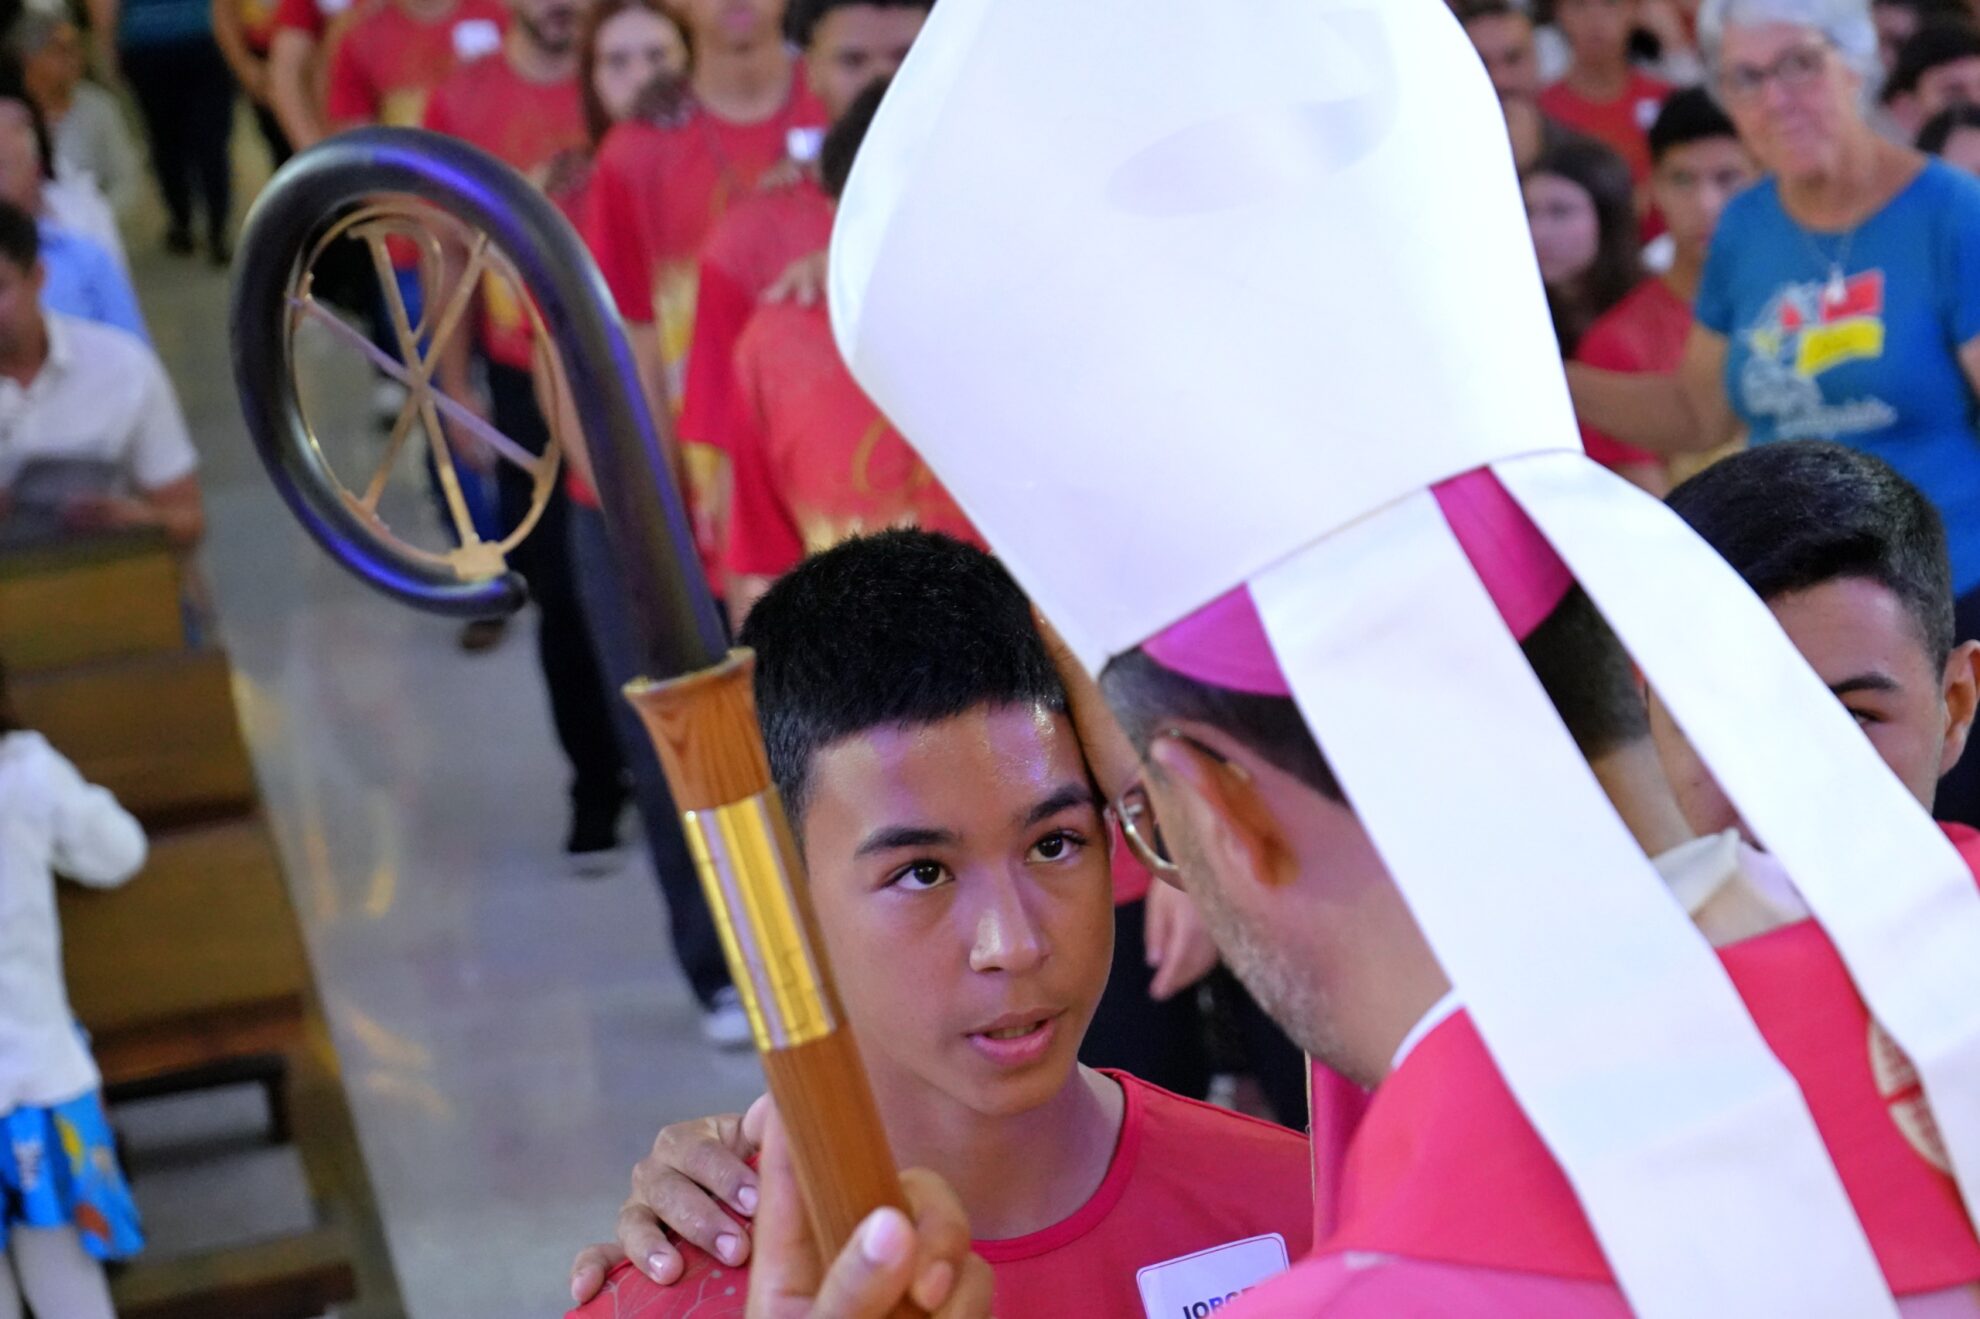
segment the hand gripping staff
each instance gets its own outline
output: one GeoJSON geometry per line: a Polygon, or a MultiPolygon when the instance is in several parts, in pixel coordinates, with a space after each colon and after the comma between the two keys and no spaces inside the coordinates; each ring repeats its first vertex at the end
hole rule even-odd
{"type": "Polygon", "coordinates": [[[504,558],[532,529],[554,491],[561,446],[554,420],[575,404],[648,673],[626,690],[650,733],[676,801],[769,1082],[787,1126],[816,1242],[828,1261],[873,1208],[905,1205],[870,1090],[819,944],[793,836],[771,778],[751,692],[752,655],[732,648],[700,568],[681,497],[607,290],[587,251],[548,198],[504,164],[465,143],[419,130],[376,128],[341,135],[299,155],[277,173],[250,213],[236,266],[230,318],[234,369],[250,436],[284,500],[330,557],[374,588],[425,611],[470,618],[511,612],[525,603],[525,585],[504,558]],[[536,382],[554,434],[542,453],[533,453],[436,389],[434,377],[447,341],[470,327],[476,287],[515,304],[533,329],[536,382]],[[308,417],[298,385],[296,338],[305,322],[348,344],[409,391],[380,463],[360,489],[342,483],[308,417]],[[442,417],[530,475],[534,496],[526,516],[498,542],[476,534],[441,425],[442,417]],[[417,426],[423,432],[460,545],[441,553],[394,536],[377,510],[388,475],[417,426]],[[399,355],[381,352],[315,300],[317,263],[338,239],[366,246],[394,324],[399,355]],[[427,293],[422,314],[410,316],[392,269],[412,254],[427,293]]]}

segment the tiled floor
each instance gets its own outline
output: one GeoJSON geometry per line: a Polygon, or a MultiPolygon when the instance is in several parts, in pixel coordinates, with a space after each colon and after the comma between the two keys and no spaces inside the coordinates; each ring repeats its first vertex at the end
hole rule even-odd
{"type": "MultiPolygon", "coordinates": [[[[448,622],[417,616],[341,575],[292,522],[249,450],[235,404],[224,336],[226,281],[219,271],[154,255],[141,231],[131,252],[154,336],[179,386],[203,460],[210,527],[204,558],[237,674],[237,696],[337,1044],[406,1300],[413,1319],[518,1319],[562,1313],[566,1264],[576,1247],[609,1231],[629,1167],[662,1122],[741,1105],[761,1087],[753,1057],[716,1054],[700,1040],[693,1004],[668,954],[658,893],[643,856],[603,880],[568,877],[560,863],[564,781],[524,620],[492,654],[463,655],[448,622]]],[[[369,444],[363,375],[323,360],[309,369],[336,407],[330,433],[369,444]]],[[[409,520],[427,516],[410,481],[389,506],[409,520]]]]}

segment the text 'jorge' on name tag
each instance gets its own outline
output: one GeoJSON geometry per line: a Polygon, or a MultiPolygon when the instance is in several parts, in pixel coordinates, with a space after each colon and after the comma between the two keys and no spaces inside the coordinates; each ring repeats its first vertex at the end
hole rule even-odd
{"type": "Polygon", "coordinates": [[[1240,1294],[1288,1268],[1288,1253],[1281,1235],[1272,1233],[1236,1241],[1140,1269],[1136,1276],[1147,1319],[1203,1319],[1233,1302],[1240,1294]]]}

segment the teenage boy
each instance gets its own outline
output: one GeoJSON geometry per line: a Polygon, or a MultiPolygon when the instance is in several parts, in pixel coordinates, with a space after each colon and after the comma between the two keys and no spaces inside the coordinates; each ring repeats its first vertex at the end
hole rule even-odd
{"type": "MultiPolygon", "coordinates": [[[[1226,1297],[1305,1253],[1311,1225],[1306,1141],[1285,1129],[1175,1096],[1127,1075],[1082,1068],[1075,1057],[1108,973],[1112,925],[1107,826],[1067,714],[1065,693],[1023,593],[988,554],[936,534],[898,531],[847,542],[792,571],[760,601],[741,637],[758,655],[756,690],[773,771],[800,838],[819,926],[897,1159],[938,1171],[963,1199],[1004,1314],[1141,1315],[1152,1297],[1181,1306],[1226,1297]]],[[[623,1265],[578,1315],[740,1316],[745,1301],[738,1227],[725,1264],[689,1246],[664,1264],[670,1289],[623,1265]]],[[[583,1294],[598,1286],[596,1270],[574,1282],[583,1294]]]]}
{"type": "Polygon", "coordinates": [[[1928,23],[1900,45],[1895,65],[1880,97],[1885,111],[1905,141],[1912,140],[1929,120],[1953,106],[1980,104],[1980,32],[1968,18],[1928,23]]]}
{"type": "Polygon", "coordinates": [[[1624,157],[1639,188],[1648,177],[1650,162],[1646,133],[1671,87],[1633,67],[1628,51],[1637,13],[1636,0],[1560,0],[1555,9],[1556,24],[1570,47],[1572,60],[1563,78],[1539,93],[1538,104],[1547,115],[1567,127],[1603,142],[1624,157]]]}
{"type": "MultiPolygon", "coordinates": [[[[1647,135],[1652,167],[1648,193],[1673,242],[1674,258],[1668,270],[1642,281],[1617,305],[1594,322],[1577,347],[1576,360],[1607,369],[1626,372],[1668,374],[1676,370],[1693,321],[1691,312],[1713,232],[1727,201],[1759,177],[1753,161],[1739,141],[1734,125],[1706,92],[1692,88],[1670,96],[1647,135]]],[[[1582,438],[1590,456],[1656,494],[1665,494],[1673,477],[1661,458],[1584,426],[1582,438]]],[[[1695,456],[1684,461],[1695,471],[1701,460],[1695,456]]]]}
{"type": "MultiPolygon", "coordinates": [[[[1766,602],[1803,657],[1856,718],[1881,757],[1926,809],[1971,825],[1973,772],[1961,761],[1975,717],[1979,642],[1954,643],[1954,608],[1944,530],[1938,512],[1918,490],[1881,460],[1835,443],[1810,441],[1765,445],[1734,456],[1679,486],[1667,502],[1766,602]]],[[[1662,757],[1687,819],[1701,834],[1735,827],[1739,816],[1652,694],[1652,727],[1662,757]]]]}

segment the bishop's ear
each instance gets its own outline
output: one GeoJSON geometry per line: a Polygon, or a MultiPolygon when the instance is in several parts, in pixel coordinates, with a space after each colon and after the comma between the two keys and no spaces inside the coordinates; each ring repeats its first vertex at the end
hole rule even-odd
{"type": "Polygon", "coordinates": [[[1187,869],[1195,862],[1210,872],[1189,882],[1216,882],[1225,893],[1235,896],[1242,886],[1280,887],[1297,873],[1290,845],[1252,776],[1239,764],[1227,759],[1187,734],[1173,730],[1157,736],[1149,746],[1149,759],[1158,772],[1150,776],[1149,788],[1172,851],[1187,869]]]}

